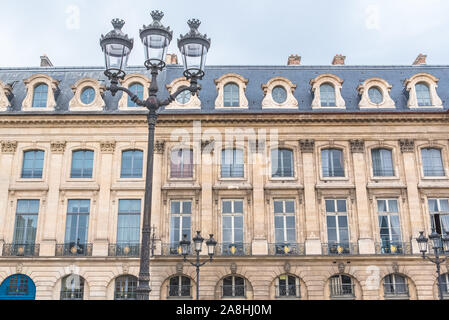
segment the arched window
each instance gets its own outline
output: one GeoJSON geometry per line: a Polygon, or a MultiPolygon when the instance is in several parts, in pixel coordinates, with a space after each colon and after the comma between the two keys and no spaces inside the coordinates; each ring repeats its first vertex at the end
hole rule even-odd
{"type": "Polygon", "coordinates": [[[79,150],[72,153],[72,159],[71,178],[92,178],[93,166],[94,152],[89,150],[79,150]]]}
{"type": "Polygon", "coordinates": [[[189,277],[183,276],[175,276],[171,278],[170,278],[168,287],[167,288],[168,298],[179,297],[191,297],[191,280],[189,277]]]}
{"type": "Polygon", "coordinates": [[[408,298],[409,294],[409,290],[408,283],[406,277],[403,276],[398,274],[388,274],[384,279],[384,295],[386,299],[391,298],[399,297],[408,298]]]}
{"type": "Polygon", "coordinates": [[[180,104],[182,105],[187,104],[190,100],[192,96],[190,91],[188,90],[184,90],[176,97],[176,101],[180,104]]]}
{"type": "Polygon", "coordinates": [[[331,277],[329,282],[330,288],[330,297],[333,299],[350,298],[354,298],[355,296],[354,284],[353,283],[352,278],[346,275],[336,275],[332,277],[331,277]]]}
{"type": "Polygon", "coordinates": [[[33,96],[33,100],[32,107],[35,108],[46,108],[47,106],[48,86],[49,85],[45,84],[42,83],[37,85],[34,89],[33,96]]]}
{"type": "Polygon", "coordinates": [[[239,149],[223,149],[222,152],[221,175],[221,177],[225,178],[234,177],[244,177],[244,167],[243,154],[243,150],[239,149]]]}
{"type": "Polygon", "coordinates": [[[288,149],[273,149],[271,155],[272,159],[272,177],[294,177],[293,156],[293,152],[288,149]]]}
{"type": "Polygon", "coordinates": [[[34,300],[36,290],[34,282],[27,276],[23,274],[15,274],[5,279],[0,286],[0,300],[34,300]]]}
{"type": "Polygon", "coordinates": [[[440,177],[445,176],[442,159],[441,150],[434,148],[422,148],[421,151],[422,158],[423,172],[424,176],[429,177],[434,176],[438,176],[440,177]]]}
{"type": "Polygon", "coordinates": [[[32,150],[30,151],[25,151],[24,153],[22,171],[21,178],[42,178],[43,171],[44,157],[44,151],[38,150],[32,150]]]}
{"type": "Polygon", "coordinates": [[[170,176],[173,178],[193,178],[193,150],[189,149],[178,149],[171,152],[170,171],[170,176]]]}
{"type": "Polygon", "coordinates": [[[84,296],[84,278],[76,274],[73,274],[66,276],[62,279],[61,283],[60,300],[83,300],[84,296]]]}
{"type": "Polygon", "coordinates": [[[245,291],[246,287],[245,284],[245,279],[241,277],[237,276],[228,276],[223,279],[222,290],[222,297],[226,298],[227,297],[245,297],[245,291]]]}
{"type": "Polygon", "coordinates": [[[419,82],[421,83],[417,83],[415,87],[416,91],[416,95],[418,103],[418,106],[432,106],[432,103],[429,86],[425,83],[423,82],[419,82]]]}
{"type": "Polygon", "coordinates": [[[371,151],[372,158],[373,172],[373,177],[389,177],[394,176],[393,162],[392,157],[392,150],[379,148],[371,151]]]}
{"type": "Polygon", "coordinates": [[[82,90],[80,97],[83,104],[88,105],[92,103],[94,101],[96,93],[95,94],[95,89],[89,86],[82,90]]]}
{"type": "Polygon", "coordinates": [[[115,288],[114,299],[117,300],[135,300],[136,298],[136,291],[138,283],[138,278],[134,276],[130,275],[123,275],[125,276],[120,276],[115,279],[115,288]]]}
{"type": "Polygon", "coordinates": [[[238,107],[239,105],[239,87],[237,84],[233,83],[229,83],[224,86],[224,106],[227,107],[238,107]]]}
{"type": "Polygon", "coordinates": [[[378,87],[374,86],[370,88],[369,87],[368,93],[370,100],[373,104],[377,104],[378,105],[382,103],[384,99],[383,100],[383,95],[381,89],[378,87]]]}
{"type": "Polygon", "coordinates": [[[320,85],[320,93],[321,105],[322,107],[327,106],[336,106],[336,101],[335,90],[334,86],[328,83],[327,83],[320,85]]]}
{"type": "Polygon", "coordinates": [[[280,275],[276,280],[276,297],[279,298],[300,298],[300,285],[299,278],[289,275],[280,275]]]}
{"type": "Polygon", "coordinates": [[[322,169],[322,173],[323,177],[345,177],[344,167],[343,152],[338,149],[324,149],[321,151],[322,169]]]}
{"type": "Polygon", "coordinates": [[[121,178],[141,178],[143,173],[142,174],[143,168],[143,152],[140,150],[130,150],[122,152],[121,176],[121,178]]]}
{"type": "MultiPolygon", "coordinates": [[[[143,97],[144,89],[143,85],[139,83],[134,83],[130,85],[128,89],[133,93],[139,98],[139,100],[143,101],[143,97]]],[[[130,96],[128,96],[128,107],[139,107],[136,103],[132,101],[130,96]]]]}

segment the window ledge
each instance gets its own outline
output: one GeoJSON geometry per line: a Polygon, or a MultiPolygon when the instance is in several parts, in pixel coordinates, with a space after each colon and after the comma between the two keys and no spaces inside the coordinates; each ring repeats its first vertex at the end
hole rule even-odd
{"type": "Polygon", "coordinates": [[[11,184],[9,188],[9,191],[22,191],[27,190],[31,191],[36,190],[43,191],[47,191],[50,189],[49,188],[48,184],[43,181],[39,181],[31,184],[26,184],[22,182],[23,183],[15,184],[11,184]]]}
{"type": "Polygon", "coordinates": [[[355,185],[354,184],[344,183],[322,183],[320,184],[316,184],[315,188],[316,187],[318,189],[333,189],[337,188],[350,189],[354,189],[355,187],[355,185]]]}
{"type": "Polygon", "coordinates": [[[45,182],[45,179],[43,178],[20,178],[15,181],[18,183],[40,183],[45,182]]]}
{"type": "Polygon", "coordinates": [[[81,190],[98,191],[100,188],[99,184],[94,181],[88,181],[84,180],[86,181],[80,181],[75,183],[73,182],[65,183],[60,186],[60,190],[81,190]]]}
{"type": "Polygon", "coordinates": [[[446,179],[442,181],[422,181],[418,183],[418,188],[449,188],[449,183],[448,179],[446,179]]]}
{"type": "Polygon", "coordinates": [[[264,188],[265,190],[278,189],[293,189],[295,190],[300,189],[304,189],[304,186],[300,184],[294,182],[296,182],[297,181],[292,181],[287,183],[271,182],[271,181],[265,185],[264,188]]]}

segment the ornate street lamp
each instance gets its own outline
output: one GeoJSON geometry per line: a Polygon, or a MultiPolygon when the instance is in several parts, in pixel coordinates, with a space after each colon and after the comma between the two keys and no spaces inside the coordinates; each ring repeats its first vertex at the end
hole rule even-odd
{"type": "Polygon", "coordinates": [[[165,27],[160,23],[164,15],[161,11],[151,11],[152,23],[140,30],[140,37],[144,46],[146,60],[144,64],[147,69],[151,71],[151,83],[149,89],[149,98],[142,102],[136,94],[125,88],[119,86],[119,79],[123,80],[126,75],[125,70],[133,45],[133,40],[123,33],[122,29],[125,23],[123,20],[117,19],[112,20],[114,29],[100,38],[100,44],[105,57],[106,75],[110,81],[110,86],[106,88],[114,97],[119,90],[127,93],[132,101],[137,105],[148,109],[147,117],[149,126],[148,137],[148,149],[145,193],[140,264],[139,281],[136,297],[140,300],[148,300],[151,289],[149,285],[150,280],[149,261],[152,190],[154,142],[154,132],[157,119],[157,112],[160,108],[173,102],[179,94],[187,90],[194,96],[200,89],[198,82],[204,75],[204,71],[206,56],[210,46],[210,39],[205,35],[201,35],[197,29],[200,24],[199,20],[194,19],[187,21],[191,31],[177,41],[183,57],[186,78],[190,81],[190,87],[183,86],[163,101],[159,100],[157,96],[159,89],[157,83],[157,76],[165,67],[165,58],[168,47],[172,39],[172,32],[169,27],[165,27]]]}
{"type": "Polygon", "coordinates": [[[423,259],[427,259],[436,265],[437,271],[437,280],[439,299],[443,301],[442,285],[441,280],[440,265],[446,261],[449,257],[441,258],[440,254],[448,255],[449,251],[449,237],[448,233],[444,230],[444,236],[442,236],[433,229],[432,228],[432,232],[429,236],[430,239],[426,238],[423,231],[420,232],[420,234],[416,240],[418,244],[423,259]],[[428,249],[428,243],[429,239],[433,242],[432,245],[434,252],[434,258],[430,257],[426,254],[428,249]]]}
{"type": "Polygon", "coordinates": [[[196,283],[196,295],[198,301],[199,299],[199,277],[200,267],[204,265],[208,262],[211,262],[215,253],[215,248],[217,244],[213,237],[213,234],[209,234],[210,238],[206,242],[208,249],[209,260],[203,261],[205,262],[200,262],[200,254],[202,250],[202,245],[205,239],[201,237],[201,232],[198,230],[196,235],[193,239],[195,252],[196,252],[196,258],[195,262],[190,262],[192,261],[187,260],[187,256],[190,252],[191,241],[188,240],[186,234],[184,234],[184,239],[180,241],[181,248],[183,257],[185,262],[189,262],[192,266],[196,267],[196,272],[197,276],[196,283]]]}

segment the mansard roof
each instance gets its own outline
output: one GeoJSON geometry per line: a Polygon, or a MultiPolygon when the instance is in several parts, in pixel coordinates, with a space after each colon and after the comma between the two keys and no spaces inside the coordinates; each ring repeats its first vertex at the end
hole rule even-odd
{"type": "MultiPolygon", "coordinates": [[[[312,113],[340,112],[344,113],[365,112],[381,113],[383,109],[360,110],[358,106],[360,99],[357,87],[368,79],[375,77],[382,78],[392,85],[390,95],[396,105],[396,109],[388,109],[388,112],[414,112],[407,107],[408,95],[404,83],[407,79],[418,73],[428,73],[439,79],[437,92],[443,103],[443,109],[439,109],[435,112],[446,112],[449,108],[448,104],[449,100],[449,65],[389,66],[241,66],[206,66],[206,75],[200,83],[202,88],[199,96],[202,103],[201,109],[192,109],[160,110],[166,114],[178,114],[199,113],[203,114],[224,113],[271,113],[275,112],[290,113],[312,113]],[[214,80],[227,73],[236,73],[249,80],[246,89],[246,95],[249,105],[247,109],[215,109],[215,100],[218,94],[214,80]],[[344,81],[342,87],[341,93],[347,107],[341,110],[329,109],[312,109],[313,94],[311,90],[310,80],[327,73],[336,75],[344,81]],[[298,108],[285,110],[273,109],[262,109],[262,101],[264,97],[264,93],[261,87],[271,79],[278,76],[288,78],[292,83],[297,85],[294,95],[299,104],[298,108]]],[[[26,95],[24,80],[35,74],[46,74],[59,82],[58,89],[55,95],[57,106],[54,114],[81,112],[69,111],[69,102],[73,96],[72,86],[82,78],[89,78],[98,79],[102,85],[108,85],[108,80],[103,74],[103,67],[61,67],[37,68],[0,68],[0,81],[13,87],[12,94],[11,109],[0,114],[22,114],[21,108],[22,102],[26,95]]],[[[158,78],[161,99],[167,97],[168,93],[165,86],[183,75],[183,67],[178,65],[168,65],[158,78]]],[[[110,92],[106,92],[104,98],[106,105],[105,110],[91,113],[140,113],[146,111],[118,111],[118,103],[122,94],[118,93],[115,97],[111,96],[110,92]]],[[[141,73],[151,79],[151,74],[143,67],[127,67],[127,73],[141,73]]],[[[420,107],[416,112],[436,110],[432,108],[420,107]]],[[[27,114],[34,113],[38,114],[43,112],[32,112],[28,111],[27,114]]]]}

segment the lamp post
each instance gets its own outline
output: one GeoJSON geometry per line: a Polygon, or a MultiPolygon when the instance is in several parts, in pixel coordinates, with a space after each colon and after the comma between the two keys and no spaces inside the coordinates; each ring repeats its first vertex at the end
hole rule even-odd
{"type": "Polygon", "coordinates": [[[434,253],[435,258],[432,258],[427,255],[428,243],[429,239],[424,236],[424,232],[421,230],[419,237],[415,239],[418,243],[420,251],[423,259],[427,259],[436,265],[437,271],[437,280],[439,299],[443,300],[441,277],[440,267],[449,257],[441,258],[439,253],[447,254],[449,251],[449,236],[447,232],[444,232],[444,236],[441,235],[434,230],[436,229],[432,229],[432,233],[428,236],[432,242],[434,253]]]}
{"type": "Polygon", "coordinates": [[[210,238],[206,242],[208,250],[209,260],[203,261],[205,262],[200,262],[200,253],[202,250],[202,244],[204,240],[201,236],[200,231],[197,231],[197,235],[193,238],[194,246],[196,254],[196,258],[195,262],[191,262],[186,258],[189,253],[190,249],[191,241],[187,240],[187,236],[188,235],[184,234],[184,239],[180,241],[180,245],[182,250],[182,254],[185,262],[189,262],[192,266],[196,267],[196,272],[197,276],[196,283],[196,296],[199,301],[199,277],[200,267],[204,265],[208,262],[212,261],[217,243],[213,238],[213,234],[210,234],[210,238]]]}
{"type": "Polygon", "coordinates": [[[119,80],[123,80],[126,75],[125,70],[134,42],[121,30],[125,23],[123,20],[117,19],[112,20],[114,29],[100,39],[100,44],[105,57],[106,75],[110,81],[110,86],[106,88],[114,97],[119,90],[127,93],[132,101],[138,105],[148,109],[148,151],[142,232],[139,279],[137,290],[137,300],[148,300],[151,289],[149,284],[150,280],[150,273],[149,262],[152,192],[154,137],[155,126],[157,121],[157,112],[160,108],[173,102],[179,94],[187,90],[193,95],[197,94],[200,89],[197,82],[203,78],[206,57],[210,46],[210,39],[205,35],[200,34],[197,29],[200,25],[200,20],[192,19],[187,22],[190,28],[188,33],[178,39],[178,47],[181,52],[184,65],[184,75],[190,82],[190,87],[183,86],[164,100],[159,100],[157,96],[158,91],[157,76],[165,67],[165,58],[173,33],[169,27],[164,27],[160,22],[164,15],[161,11],[151,11],[152,23],[140,30],[140,37],[144,46],[146,60],[144,64],[147,69],[151,71],[151,83],[149,89],[149,98],[142,102],[138,96],[126,88],[119,86],[119,80]]]}

